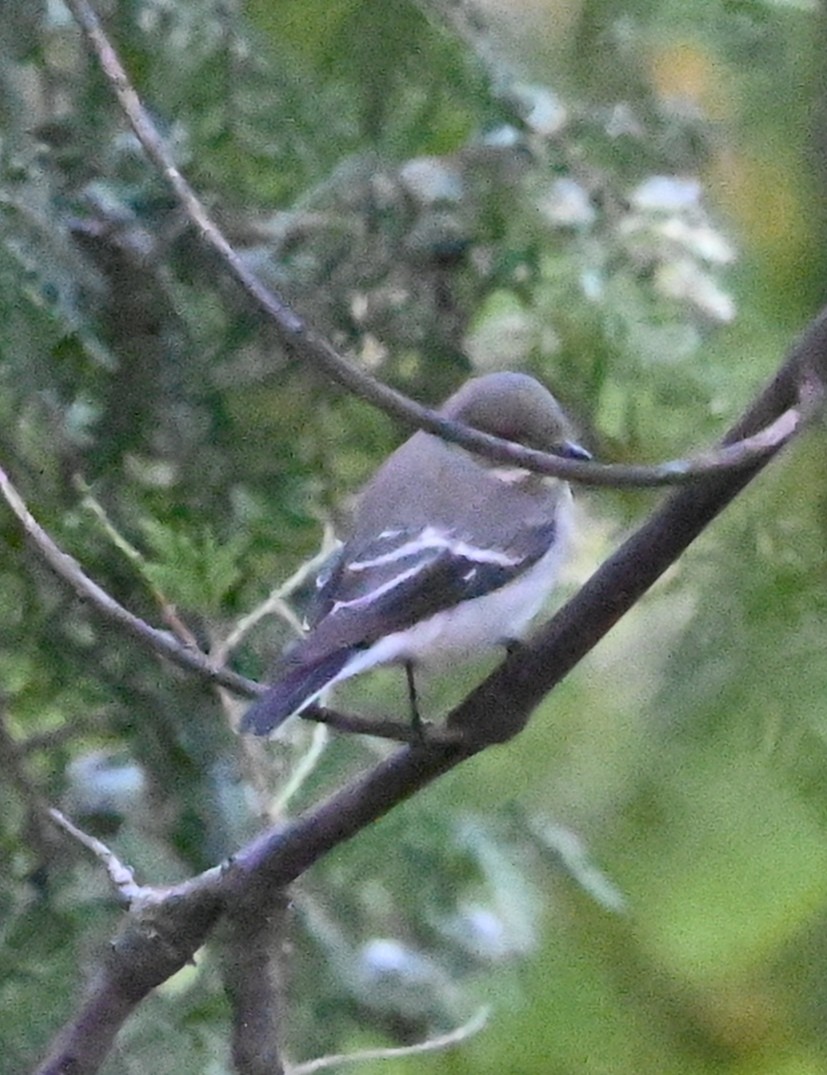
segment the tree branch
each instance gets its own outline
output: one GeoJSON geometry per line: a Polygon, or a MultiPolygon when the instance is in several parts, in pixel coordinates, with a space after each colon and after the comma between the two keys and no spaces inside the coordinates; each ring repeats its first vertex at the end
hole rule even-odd
{"type": "Polygon", "coordinates": [[[489,1012],[488,1008],[481,1008],[464,1024],[445,1034],[403,1047],[371,1049],[325,1056],[293,1066],[287,1075],[314,1075],[318,1072],[348,1064],[401,1057],[446,1050],[460,1044],[481,1031],[487,1023],[489,1012]]]}
{"type": "Polygon", "coordinates": [[[797,400],[791,400],[789,416],[777,415],[766,429],[756,428],[742,441],[689,458],[674,460],[651,466],[590,463],[572,460],[530,449],[449,420],[378,381],[338,353],[324,337],[312,330],[284,299],[260,281],[226,239],[175,164],[159,132],[143,106],[97,16],[87,0],[65,0],[72,12],[147,156],[170,185],[192,227],[259,310],[271,321],[283,343],[302,359],[336,383],[409,427],[420,428],[500,462],[592,486],[661,486],[691,483],[712,472],[748,469],[754,463],[771,455],[796,429],[800,418],[794,410],[797,400]]]}
{"type": "Polygon", "coordinates": [[[43,559],[56,574],[70,585],[82,599],[88,602],[102,615],[144,645],[179,666],[196,673],[206,680],[232,689],[243,696],[254,697],[265,688],[227,669],[218,667],[202,652],[181,643],[173,634],[154,628],[122,606],[101,587],[87,576],[75,559],[63,551],[37,522],[4,470],[0,467],[0,493],[22,525],[26,534],[43,559]]]}
{"type": "Polygon", "coordinates": [[[89,851],[101,862],[105,869],[119,901],[129,906],[135,901],[155,892],[151,889],[136,884],[133,869],[126,865],[101,841],[80,829],[59,810],[55,808],[48,808],[46,814],[62,831],[89,851]]]}
{"type": "Polygon", "coordinates": [[[229,997],[233,1014],[232,1056],[238,1075],[284,1075],[284,1066],[281,1060],[279,1039],[285,1006],[283,984],[280,978],[279,956],[283,958],[288,905],[283,897],[263,914],[260,908],[237,904],[227,909],[221,940],[221,968],[225,989],[229,997]]]}
{"type": "Polygon", "coordinates": [[[154,892],[154,900],[133,903],[122,930],[109,947],[89,985],[77,1015],[67,1023],[56,1037],[49,1055],[37,1069],[36,1075],[93,1075],[105,1060],[121,1027],[148,993],[183,967],[203,943],[216,921],[221,905],[210,883],[210,874],[199,877],[201,884],[180,901],[174,889],[154,892]]]}
{"type": "MultiPolygon", "coordinates": [[[[408,721],[367,717],[341,712],[317,705],[311,705],[301,712],[300,716],[309,721],[318,723],[347,734],[358,734],[391,740],[396,742],[413,743],[419,742],[423,737],[423,732],[408,721]]],[[[424,738],[432,745],[455,745],[463,741],[465,737],[462,731],[430,726],[426,723],[424,738]]]]}

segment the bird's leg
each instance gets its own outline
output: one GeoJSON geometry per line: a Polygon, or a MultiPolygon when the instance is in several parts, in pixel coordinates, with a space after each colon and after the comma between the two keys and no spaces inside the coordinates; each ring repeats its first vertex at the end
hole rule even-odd
{"type": "Polygon", "coordinates": [[[411,714],[411,722],[416,741],[420,742],[424,742],[424,727],[418,706],[418,697],[415,683],[414,672],[414,665],[412,661],[408,660],[404,666],[405,668],[411,714]]]}

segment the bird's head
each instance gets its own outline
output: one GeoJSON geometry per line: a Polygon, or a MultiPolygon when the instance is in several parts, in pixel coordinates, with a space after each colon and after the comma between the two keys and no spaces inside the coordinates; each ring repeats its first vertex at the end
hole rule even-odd
{"type": "Polygon", "coordinates": [[[496,372],[470,379],[444,403],[440,411],[445,417],[464,423],[479,430],[522,445],[566,457],[584,460],[590,459],[591,455],[571,438],[571,426],[557,400],[538,380],[526,374],[514,372],[496,372]]]}

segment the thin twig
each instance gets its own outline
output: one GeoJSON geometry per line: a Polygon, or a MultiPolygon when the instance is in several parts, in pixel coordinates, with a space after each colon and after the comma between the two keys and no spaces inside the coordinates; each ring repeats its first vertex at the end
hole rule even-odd
{"type": "Polygon", "coordinates": [[[58,827],[89,851],[102,863],[119,900],[129,906],[135,901],[144,898],[155,890],[149,887],[140,885],[135,881],[133,869],[122,862],[106,844],[79,828],[59,810],[52,807],[47,810],[47,814],[58,827]]]}
{"type": "Polygon", "coordinates": [[[288,1070],[288,1075],[313,1075],[317,1072],[341,1065],[377,1060],[383,1060],[411,1056],[431,1052],[443,1051],[461,1044],[482,1030],[486,1025],[491,1010],[487,1006],[478,1010],[471,1019],[461,1026],[440,1036],[407,1046],[364,1050],[352,1053],[333,1054],[292,1066],[288,1070]]]}
{"type": "Polygon", "coordinates": [[[276,819],[281,817],[290,801],[300,790],[316,769],[330,740],[327,728],[322,724],[317,724],[313,731],[310,744],[292,766],[288,779],[275,796],[271,796],[268,807],[268,817],[276,819]]]}
{"type": "Polygon", "coordinates": [[[273,324],[285,345],[336,383],[406,425],[421,428],[493,459],[540,473],[594,486],[658,486],[688,484],[710,473],[744,469],[775,450],[794,433],[800,416],[794,411],[739,443],[652,466],[589,463],[568,459],[529,449],[449,420],[379,382],[337,352],[327,340],[313,330],[276,292],[264,286],[223,235],[176,165],[159,132],[134,89],[92,6],[85,0],[65,0],[83,32],[147,156],[170,185],[197,235],[211,248],[247,295],[273,324]]]}
{"type": "Polygon", "coordinates": [[[316,555],[304,563],[289,577],[271,592],[266,599],[239,620],[233,629],[222,642],[215,644],[211,649],[210,655],[216,664],[223,665],[233,651],[253,628],[266,616],[272,613],[279,615],[299,636],[303,633],[301,622],[286,601],[312,574],[313,576],[326,561],[337,544],[331,527],[326,524],[320,549],[316,555]]]}
{"type": "MultiPolygon", "coordinates": [[[[343,733],[365,735],[403,743],[420,743],[423,739],[423,730],[419,730],[409,721],[364,717],[332,710],[322,706],[311,706],[300,713],[304,719],[323,724],[343,733]]],[[[454,730],[431,726],[426,724],[424,730],[424,740],[431,745],[455,745],[463,740],[462,733],[454,730]]]]}
{"type": "Polygon", "coordinates": [[[154,628],[122,606],[84,573],[77,561],[62,550],[36,521],[4,470],[0,466],[0,492],[22,525],[26,534],[35,546],[45,562],[85,600],[107,619],[117,624],[131,636],[177,665],[196,673],[207,681],[225,686],[246,697],[255,697],[263,691],[262,687],[230,670],[218,667],[201,651],[182,644],[170,633],[154,628]]]}

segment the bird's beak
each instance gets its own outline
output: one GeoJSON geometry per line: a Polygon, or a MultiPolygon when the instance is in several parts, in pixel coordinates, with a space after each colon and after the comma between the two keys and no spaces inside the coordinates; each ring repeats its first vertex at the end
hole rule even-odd
{"type": "Polygon", "coordinates": [[[593,457],[591,453],[580,445],[573,441],[565,440],[556,445],[555,453],[562,457],[582,461],[591,461],[593,457]]]}

